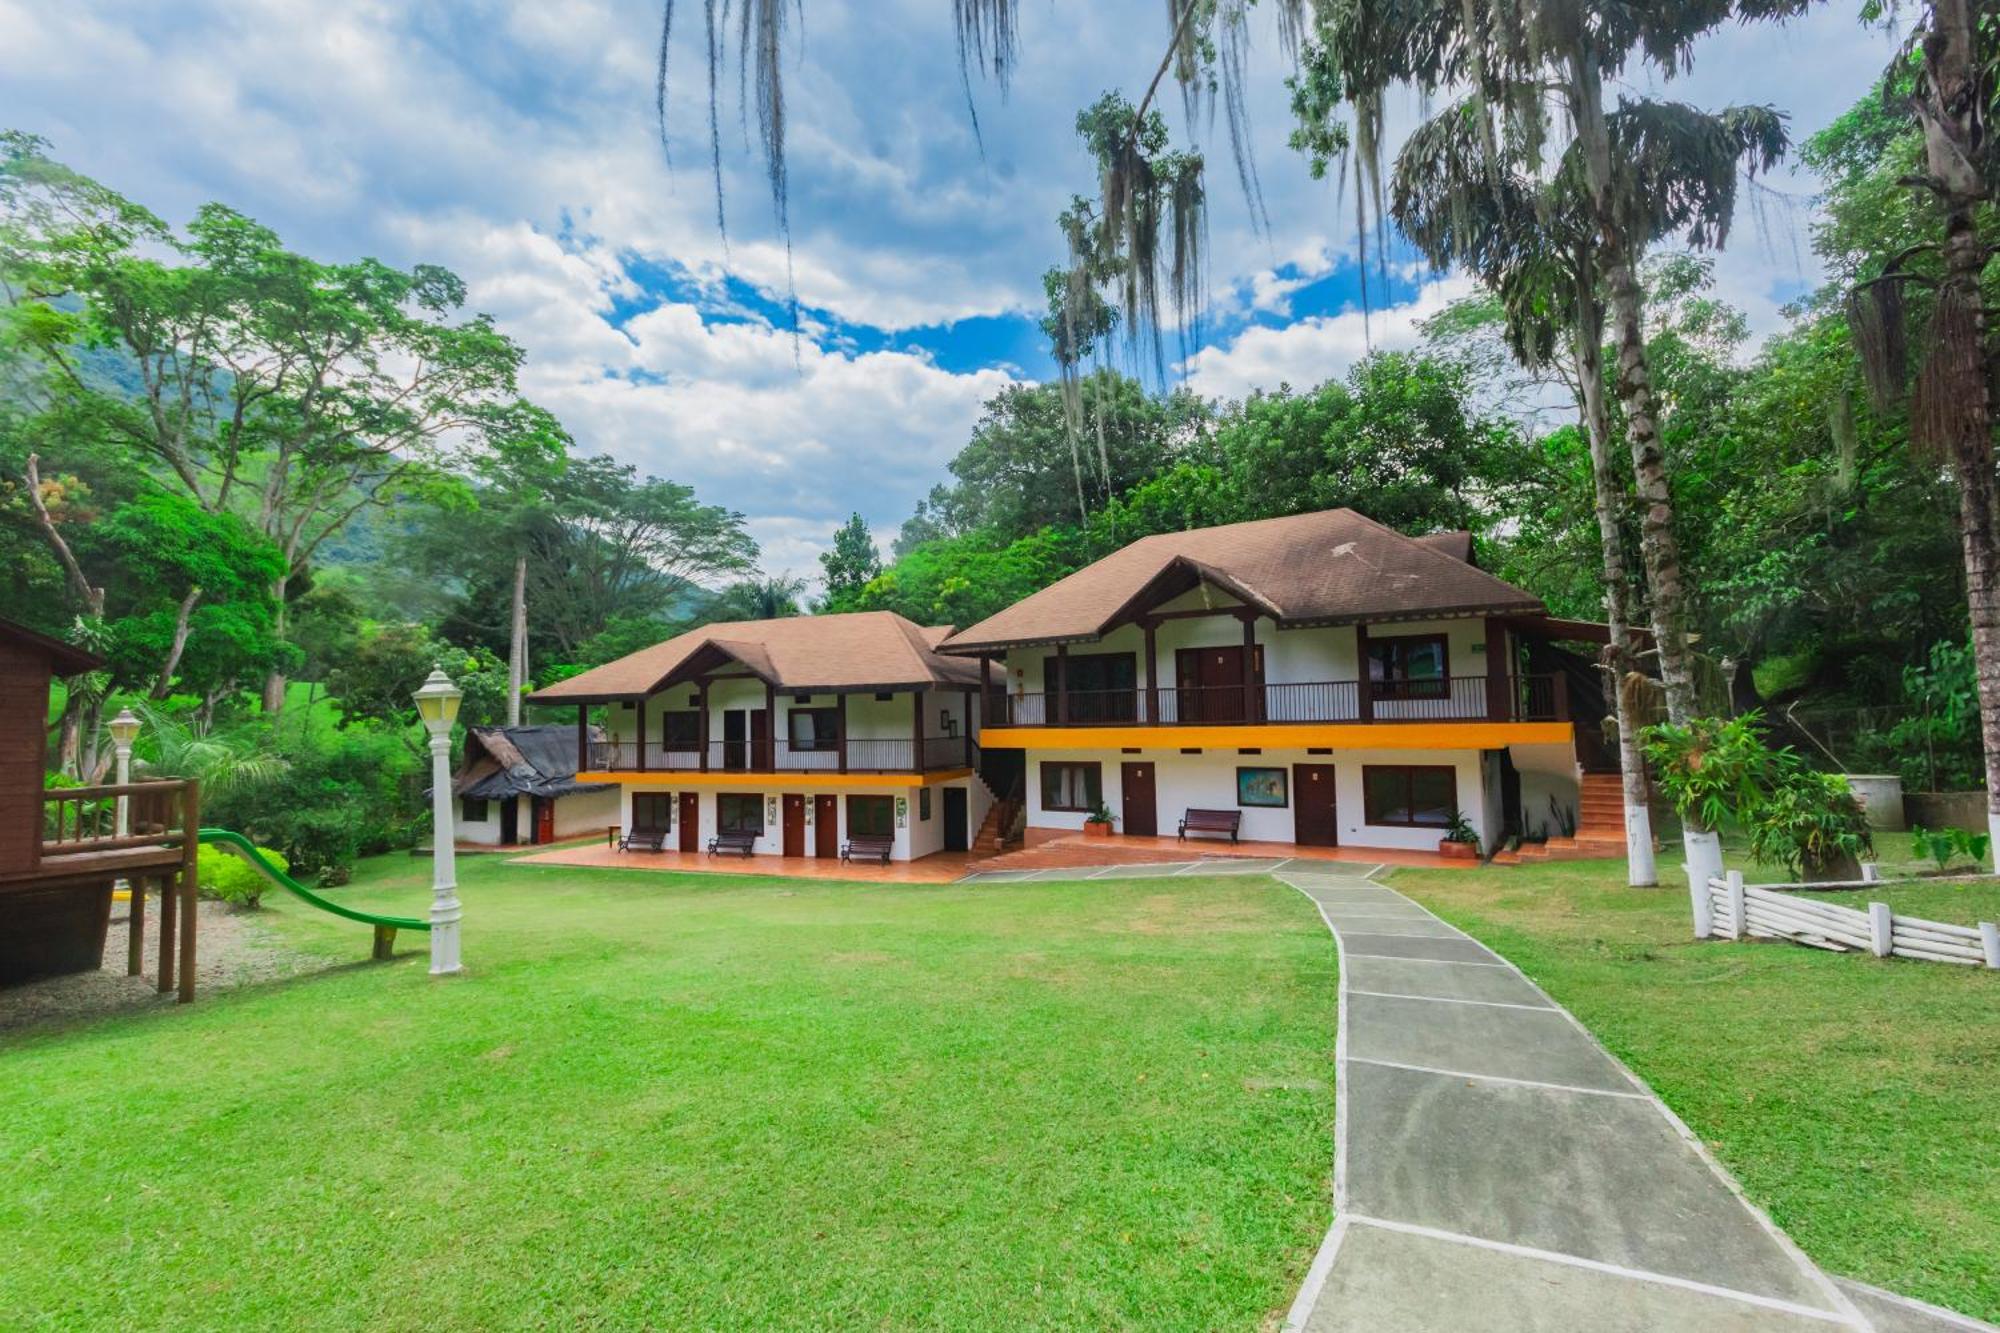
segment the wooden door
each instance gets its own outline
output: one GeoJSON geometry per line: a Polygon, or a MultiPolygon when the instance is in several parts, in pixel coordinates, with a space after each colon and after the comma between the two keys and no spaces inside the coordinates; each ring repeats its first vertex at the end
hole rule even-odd
{"type": "Polygon", "coordinates": [[[786,857],[803,857],[805,853],[805,797],[798,794],[785,794],[781,799],[782,855],[786,857]]]}
{"type": "Polygon", "coordinates": [[[723,728],[722,767],[729,771],[741,771],[747,768],[747,712],[741,709],[728,709],[723,712],[723,728]]]}
{"type": "Polygon", "coordinates": [[[837,859],[839,848],[839,811],[838,796],[822,794],[815,797],[815,855],[820,858],[837,859]]]}
{"type": "Polygon", "coordinates": [[[552,798],[534,798],[534,842],[538,844],[547,844],[555,841],[555,804],[552,798]]]}
{"type": "Polygon", "coordinates": [[[1305,846],[1335,847],[1339,845],[1334,764],[1296,764],[1293,770],[1293,800],[1295,816],[1295,843],[1305,846]]]}
{"type": "Polygon", "coordinates": [[[678,822],[679,826],[678,847],[681,852],[692,853],[699,851],[699,798],[697,792],[685,791],[679,794],[678,822]]]}
{"type": "Polygon", "coordinates": [[[950,852],[968,851],[970,842],[968,793],[966,787],[950,786],[942,789],[943,850],[950,852]]]}
{"type": "MultiPolygon", "coordinates": [[[[1176,655],[1176,678],[1181,692],[1179,718],[1184,722],[1230,723],[1244,721],[1245,654],[1241,645],[1179,650],[1176,655]]],[[[1252,686],[1261,686],[1263,678],[1263,656],[1261,644],[1254,650],[1249,669],[1252,686]]],[[[1264,712],[1259,702],[1256,712],[1264,712]]]]}
{"type": "Polygon", "coordinates": [[[513,845],[519,842],[518,819],[518,807],[519,797],[510,794],[500,799],[500,840],[503,845],[513,845]]]}
{"type": "Polygon", "coordinates": [[[759,771],[775,771],[775,758],[770,727],[770,712],[766,709],[757,709],[750,712],[751,742],[751,767],[759,771]]]}
{"type": "Polygon", "coordinates": [[[1124,832],[1133,836],[1157,836],[1158,830],[1155,765],[1151,763],[1122,763],[1122,807],[1124,832]]]}

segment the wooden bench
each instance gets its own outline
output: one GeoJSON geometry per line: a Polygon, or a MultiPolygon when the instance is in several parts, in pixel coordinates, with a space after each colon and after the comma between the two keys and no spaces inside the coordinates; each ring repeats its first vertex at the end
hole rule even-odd
{"type": "Polygon", "coordinates": [[[1200,835],[1227,836],[1232,843],[1239,841],[1241,811],[1212,809],[1189,808],[1184,813],[1178,829],[1178,840],[1183,841],[1191,834],[1200,835]]]}
{"type": "Polygon", "coordinates": [[[890,862],[894,844],[893,836],[871,835],[859,835],[850,838],[841,851],[840,860],[846,862],[855,859],[874,858],[886,866],[890,862]]]}
{"type": "Polygon", "coordinates": [[[708,851],[711,856],[722,852],[735,852],[747,858],[754,854],[754,847],[758,834],[747,831],[725,831],[712,838],[708,845],[708,851]]]}
{"type": "Polygon", "coordinates": [[[664,851],[664,845],[669,835],[669,829],[655,827],[637,827],[624,834],[617,842],[618,849],[622,852],[637,850],[648,850],[656,853],[664,851]]]}

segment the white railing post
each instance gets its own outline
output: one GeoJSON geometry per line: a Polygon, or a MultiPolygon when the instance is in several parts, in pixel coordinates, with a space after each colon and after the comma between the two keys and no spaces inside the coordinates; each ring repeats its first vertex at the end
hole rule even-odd
{"type": "Polygon", "coordinates": [[[1872,952],[1878,957],[1890,957],[1893,945],[1893,914],[1890,906],[1886,903],[1872,902],[1868,905],[1872,952]]]}
{"type": "Polygon", "coordinates": [[[2000,925],[1993,922],[1980,922],[1979,927],[1985,966],[1990,969],[2000,969],[2000,925]]]}
{"type": "Polygon", "coordinates": [[[1727,872],[1725,882],[1730,914],[1730,937],[1740,941],[1747,933],[1747,917],[1743,875],[1740,871],[1732,870],[1727,872]]]}
{"type": "Polygon", "coordinates": [[[1698,940],[1705,940],[1713,934],[1713,917],[1710,885],[1704,880],[1691,878],[1691,900],[1693,915],[1694,936],[1698,940]]]}

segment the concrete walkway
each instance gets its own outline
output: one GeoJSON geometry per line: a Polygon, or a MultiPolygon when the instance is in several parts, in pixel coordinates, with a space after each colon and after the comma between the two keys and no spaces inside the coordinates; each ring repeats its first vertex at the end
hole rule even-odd
{"type": "Polygon", "coordinates": [[[1777,1333],[1824,1329],[1939,1330],[1987,1326],[1830,1279],[1749,1203],[1681,1121],[1568,1014],[1504,959],[1403,896],[1359,874],[1295,862],[1273,872],[1316,902],[1340,949],[1334,1221],[1285,1326],[1310,1332],[1478,1329],[1777,1333]]]}

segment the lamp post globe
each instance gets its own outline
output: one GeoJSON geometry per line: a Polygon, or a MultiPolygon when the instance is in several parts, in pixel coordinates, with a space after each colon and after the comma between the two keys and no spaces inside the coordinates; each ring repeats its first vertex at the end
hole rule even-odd
{"type": "Polygon", "coordinates": [[[433,670],[413,696],[430,738],[434,832],[433,855],[433,902],[430,913],[431,975],[448,975],[460,972],[459,925],[463,910],[456,893],[454,812],[449,761],[451,732],[463,694],[439,668],[433,670]]]}

